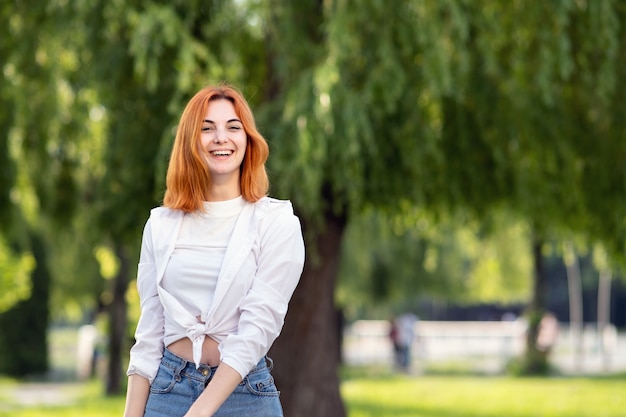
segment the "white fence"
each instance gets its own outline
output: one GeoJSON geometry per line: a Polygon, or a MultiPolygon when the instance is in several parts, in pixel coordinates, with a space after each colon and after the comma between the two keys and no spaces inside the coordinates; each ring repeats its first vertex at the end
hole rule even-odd
{"type": "MultiPolygon", "coordinates": [[[[500,373],[511,359],[524,353],[526,325],[521,321],[454,322],[444,321],[418,321],[416,325],[412,354],[412,369],[417,372],[426,367],[441,364],[459,362],[468,370],[490,373],[500,373]]],[[[626,371],[626,336],[617,334],[614,327],[610,327],[604,336],[605,348],[602,352],[599,336],[594,327],[586,326],[582,336],[582,350],[578,352],[573,348],[573,342],[568,326],[560,326],[559,335],[550,361],[564,373],[589,373],[626,371]]],[[[346,363],[352,365],[391,365],[393,361],[393,351],[389,336],[389,322],[382,320],[365,320],[354,322],[346,328],[344,335],[343,355],[346,363]]]]}

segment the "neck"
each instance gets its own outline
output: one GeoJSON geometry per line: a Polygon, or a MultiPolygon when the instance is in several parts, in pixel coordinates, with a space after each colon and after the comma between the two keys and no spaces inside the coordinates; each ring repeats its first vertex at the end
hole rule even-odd
{"type": "Polygon", "coordinates": [[[240,185],[238,180],[233,184],[232,182],[219,184],[219,182],[213,184],[208,193],[207,197],[207,201],[212,202],[224,201],[233,199],[239,197],[241,194],[241,190],[240,185]]]}

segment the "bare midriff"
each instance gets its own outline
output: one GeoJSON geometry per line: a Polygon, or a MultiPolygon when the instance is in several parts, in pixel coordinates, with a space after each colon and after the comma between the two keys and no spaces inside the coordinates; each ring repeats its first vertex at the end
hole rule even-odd
{"type": "MultiPolygon", "coordinates": [[[[220,361],[220,354],[218,348],[218,343],[210,337],[206,336],[203,343],[202,352],[201,363],[214,367],[219,365],[220,361]]],[[[176,355],[190,362],[193,362],[193,354],[192,341],[188,338],[185,337],[174,342],[167,346],[167,349],[176,355]]]]}

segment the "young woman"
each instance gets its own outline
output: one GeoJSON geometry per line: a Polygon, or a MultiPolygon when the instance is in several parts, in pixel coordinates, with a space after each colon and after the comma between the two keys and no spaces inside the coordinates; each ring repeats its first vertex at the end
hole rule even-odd
{"type": "Polygon", "coordinates": [[[291,203],[267,197],[269,183],[264,166],[269,153],[267,142],[256,129],[253,114],[242,94],[230,86],[210,86],[201,90],[190,100],[181,116],[168,169],[163,207],[153,209],[144,229],[137,279],[141,312],[135,335],[136,342],[130,351],[125,417],[282,416],[282,407],[271,374],[272,360],[265,355],[281,330],[289,301],[301,275],[304,262],[304,246],[299,219],[294,215],[291,203]]]}

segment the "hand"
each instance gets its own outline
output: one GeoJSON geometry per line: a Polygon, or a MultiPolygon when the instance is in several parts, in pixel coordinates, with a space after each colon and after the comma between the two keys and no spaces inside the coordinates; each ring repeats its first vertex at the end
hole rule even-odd
{"type": "Polygon", "coordinates": [[[228,365],[221,363],[218,367],[215,374],[203,392],[183,417],[212,417],[213,415],[241,381],[241,377],[238,372],[228,365]]]}
{"type": "Polygon", "coordinates": [[[203,410],[196,406],[197,403],[194,403],[192,406],[184,416],[185,417],[212,417],[213,414],[204,414],[203,410]]]}

